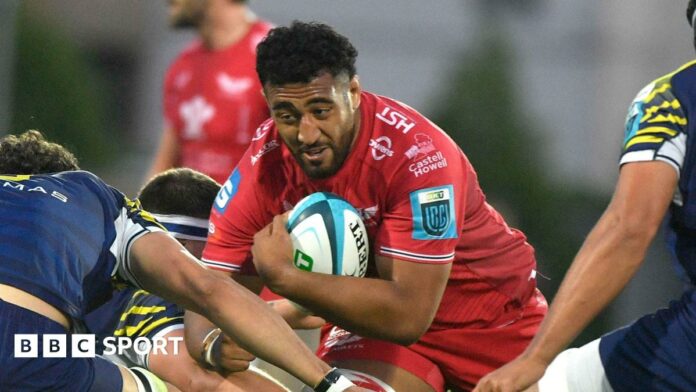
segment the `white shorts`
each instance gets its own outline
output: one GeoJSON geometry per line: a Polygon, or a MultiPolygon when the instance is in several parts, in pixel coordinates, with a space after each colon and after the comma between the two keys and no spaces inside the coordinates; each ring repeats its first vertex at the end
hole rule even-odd
{"type": "Polygon", "coordinates": [[[554,359],[547,369],[544,375],[538,382],[539,392],[614,392],[606,376],[599,352],[599,338],[581,347],[569,349],[562,352],[554,359]]]}

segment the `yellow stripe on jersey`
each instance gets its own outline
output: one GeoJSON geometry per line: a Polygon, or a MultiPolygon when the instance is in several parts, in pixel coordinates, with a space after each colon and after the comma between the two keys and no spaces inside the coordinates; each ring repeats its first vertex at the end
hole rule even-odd
{"type": "Polygon", "coordinates": [[[150,293],[144,290],[138,290],[133,293],[132,298],[135,298],[136,296],[143,295],[147,295],[150,293]]]}
{"type": "Polygon", "coordinates": [[[151,320],[152,320],[152,316],[148,318],[143,320],[136,325],[134,326],[126,326],[123,328],[118,329],[114,331],[113,335],[116,336],[131,336],[135,334],[142,326],[151,320]]]}
{"type": "Polygon", "coordinates": [[[130,315],[135,314],[140,315],[144,315],[157,313],[165,310],[167,308],[163,306],[133,306],[121,315],[120,321],[124,321],[130,315]]]}
{"type": "Polygon", "coordinates": [[[11,181],[23,181],[27,180],[31,178],[31,175],[0,175],[0,180],[11,181]]]}
{"type": "Polygon", "coordinates": [[[668,108],[677,109],[681,108],[680,102],[676,99],[670,101],[665,101],[659,105],[655,105],[650,107],[645,110],[645,115],[641,118],[641,122],[645,121],[646,119],[650,117],[654,114],[659,110],[668,108]]]}
{"type": "Polygon", "coordinates": [[[671,88],[671,83],[665,83],[656,88],[642,101],[646,103],[649,102],[653,100],[657,94],[663,93],[669,89],[671,88]]]}
{"type": "Polygon", "coordinates": [[[143,336],[154,329],[163,324],[170,322],[174,320],[181,319],[183,322],[183,317],[176,317],[168,318],[170,317],[166,317],[156,321],[149,325],[140,332],[140,335],[143,336]]]}
{"type": "Polygon", "coordinates": [[[626,144],[625,148],[629,148],[633,145],[641,143],[660,143],[665,139],[663,138],[650,135],[644,135],[642,136],[638,136],[633,138],[626,144]]]}
{"type": "Polygon", "coordinates": [[[152,223],[157,225],[161,229],[166,232],[167,230],[147,211],[143,210],[139,200],[137,199],[131,200],[126,197],[124,197],[125,202],[130,214],[139,210],[139,215],[145,220],[152,223]]]}
{"type": "Polygon", "coordinates": [[[682,126],[687,124],[687,122],[686,118],[685,118],[671,114],[665,115],[661,114],[647,121],[647,123],[664,122],[668,122],[677,124],[682,126]]]}
{"type": "Polygon", "coordinates": [[[653,134],[665,133],[666,134],[673,137],[677,135],[679,132],[675,130],[669,128],[663,127],[648,127],[636,132],[636,135],[653,134]]]}

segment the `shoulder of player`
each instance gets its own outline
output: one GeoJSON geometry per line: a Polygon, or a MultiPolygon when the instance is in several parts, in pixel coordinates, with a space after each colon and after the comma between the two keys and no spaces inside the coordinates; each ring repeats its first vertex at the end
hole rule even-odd
{"type": "Polygon", "coordinates": [[[174,78],[182,72],[186,70],[190,59],[203,51],[202,41],[196,39],[189,43],[169,64],[165,73],[164,80],[165,84],[169,84],[174,82],[174,78]]]}
{"type": "Polygon", "coordinates": [[[244,159],[248,159],[248,162],[252,167],[257,166],[262,162],[273,161],[281,157],[282,141],[277,131],[273,120],[270,118],[265,121],[255,130],[248,148],[247,153],[244,159]]]}
{"type": "Polygon", "coordinates": [[[100,200],[102,204],[113,206],[121,205],[125,197],[123,193],[108,184],[98,176],[92,172],[81,170],[69,171],[52,174],[50,177],[56,179],[61,184],[62,192],[66,192],[66,195],[71,195],[70,198],[76,197],[80,200],[84,201],[88,199],[90,194],[100,200]]]}
{"type": "Polygon", "coordinates": [[[673,71],[663,75],[655,79],[643,87],[634,98],[633,103],[642,103],[647,104],[666,96],[671,97],[678,93],[679,90],[690,89],[692,85],[696,82],[696,60],[685,64],[673,71]]]}
{"type": "Polygon", "coordinates": [[[171,62],[168,68],[168,73],[170,73],[177,70],[177,68],[184,66],[189,59],[205,51],[202,41],[199,39],[195,39],[188,43],[174,58],[171,62]]]}
{"type": "Polygon", "coordinates": [[[398,155],[407,160],[411,159],[418,150],[418,145],[424,146],[435,143],[441,149],[448,150],[452,148],[457,151],[456,145],[446,133],[431,121],[411,107],[403,103],[386,97],[375,96],[374,109],[374,123],[370,146],[374,149],[377,142],[383,144],[394,150],[393,154],[398,155]]]}

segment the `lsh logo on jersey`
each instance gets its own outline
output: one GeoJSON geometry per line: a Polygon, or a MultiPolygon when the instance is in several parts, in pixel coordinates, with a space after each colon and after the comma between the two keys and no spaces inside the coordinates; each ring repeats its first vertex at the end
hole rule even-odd
{"type": "Polygon", "coordinates": [[[421,240],[434,239],[457,238],[456,222],[454,204],[454,194],[452,185],[430,188],[415,191],[410,194],[414,229],[412,238],[421,240]]]}
{"type": "Polygon", "coordinates": [[[438,151],[432,142],[432,138],[425,134],[420,133],[415,135],[415,140],[416,144],[410,147],[404,154],[409,158],[416,161],[409,165],[409,170],[417,177],[442,168],[447,167],[447,161],[442,152],[438,151]]]}
{"type": "Polygon", "coordinates": [[[379,113],[375,117],[398,130],[401,130],[403,134],[407,134],[415,125],[415,122],[412,121],[403,114],[389,107],[386,107],[379,113]]]}
{"type": "Polygon", "coordinates": [[[392,157],[394,153],[391,149],[392,142],[389,138],[385,136],[380,137],[369,141],[369,145],[372,149],[372,155],[375,160],[382,160],[386,156],[392,157]]]}

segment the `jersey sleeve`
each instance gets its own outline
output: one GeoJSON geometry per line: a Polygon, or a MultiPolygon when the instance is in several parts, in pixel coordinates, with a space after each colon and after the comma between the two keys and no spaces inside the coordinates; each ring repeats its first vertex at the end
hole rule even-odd
{"type": "Polygon", "coordinates": [[[210,268],[228,272],[240,272],[244,274],[256,274],[251,258],[251,247],[253,243],[253,236],[267,224],[272,219],[273,215],[264,201],[264,191],[260,185],[259,177],[263,174],[250,150],[256,145],[252,144],[240,161],[220,190],[211,209],[210,223],[207,243],[204,249],[202,261],[210,268]]]}
{"type": "Polygon", "coordinates": [[[114,272],[122,279],[142,289],[142,287],[131,268],[130,251],[133,244],[138,239],[144,235],[151,232],[166,232],[166,229],[159,224],[153,216],[141,208],[139,200],[131,200],[121,194],[117,191],[113,191],[122,197],[122,205],[113,223],[113,228],[115,231],[115,238],[109,250],[116,257],[116,267],[114,272]]]}
{"type": "Polygon", "coordinates": [[[397,170],[391,181],[382,222],[375,237],[374,249],[378,255],[413,262],[435,264],[451,263],[454,259],[455,250],[462,224],[465,193],[464,185],[466,173],[463,169],[459,150],[449,138],[443,136],[438,144],[434,143],[422,151],[431,150],[426,154],[416,154],[397,170]]]}
{"type": "Polygon", "coordinates": [[[625,135],[620,165],[632,162],[651,161],[663,161],[671,165],[680,174],[686,152],[687,126],[687,118],[679,100],[675,96],[672,90],[670,75],[651,83],[638,93],[631,105],[627,115],[625,127],[625,135]]]}

